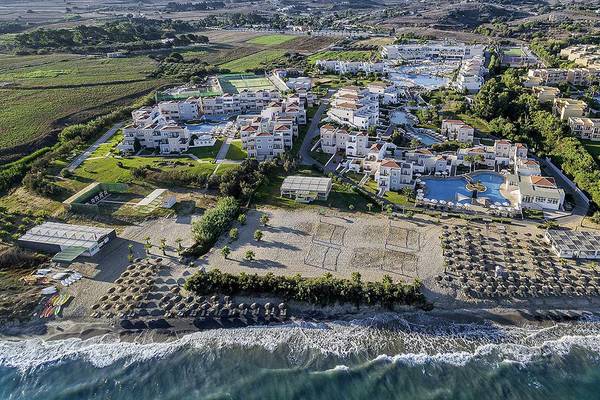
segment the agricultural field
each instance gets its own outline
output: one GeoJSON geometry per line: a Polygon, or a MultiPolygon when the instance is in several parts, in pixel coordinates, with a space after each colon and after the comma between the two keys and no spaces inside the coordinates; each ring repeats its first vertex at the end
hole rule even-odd
{"type": "Polygon", "coordinates": [[[167,82],[166,81],[147,78],[147,74],[154,68],[154,62],[146,57],[136,57],[121,59],[92,58],[75,55],[54,54],[37,56],[0,56],[0,82],[7,82],[12,85],[0,90],[0,149],[24,144],[43,138],[53,130],[67,123],[75,123],[113,110],[115,105],[131,103],[133,99],[142,95],[167,82]]]}
{"type": "Polygon", "coordinates": [[[309,63],[314,64],[318,60],[332,60],[355,61],[368,61],[376,59],[378,55],[376,52],[364,50],[347,50],[339,51],[328,50],[324,51],[318,52],[308,57],[307,59],[309,63]]]}
{"type": "Polygon", "coordinates": [[[261,36],[248,40],[247,43],[261,45],[270,46],[279,45],[290,41],[296,38],[291,35],[277,34],[261,36]]]}
{"type": "Polygon", "coordinates": [[[233,72],[244,72],[261,67],[262,65],[270,63],[282,57],[287,52],[284,50],[275,49],[271,50],[263,50],[253,54],[219,65],[220,68],[227,69],[233,72]]]}

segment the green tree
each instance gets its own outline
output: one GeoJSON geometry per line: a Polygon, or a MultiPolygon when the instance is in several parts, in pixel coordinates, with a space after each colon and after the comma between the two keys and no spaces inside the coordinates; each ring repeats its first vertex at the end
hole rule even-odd
{"type": "Polygon", "coordinates": [[[259,230],[256,230],[254,233],[254,239],[258,241],[260,241],[263,237],[263,232],[259,230]]]}
{"type": "Polygon", "coordinates": [[[221,249],[221,254],[226,260],[231,252],[231,248],[230,250],[229,246],[225,246],[221,249]]]}
{"type": "Polygon", "coordinates": [[[145,241],[144,246],[146,253],[146,255],[149,255],[150,251],[151,250],[153,246],[150,240],[151,240],[149,236],[148,236],[144,239],[145,241]]]}
{"type": "Polygon", "coordinates": [[[245,257],[244,255],[245,260],[249,261],[253,261],[255,258],[255,253],[251,250],[247,250],[245,253],[245,257]]]}
{"type": "Polygon", "coordinates": [[[263,226],[267,226],[269,222],[269,216],[265,214],[262,214],[260,218],[260,221],[263,226]]]}
{"type": "Polygon", "coordinates": [[[159,248],[164,256],[165,254],[166,256],[166,251],[167,247],[166,238],[161,238],[159,248]]]}
{"type": "Polygon", "coordinates": [[[241,225],[245,225],[247,220],[247,218],[246,214],[240,214],[237,219],[238,221],[241,225]]]}
{"type": "Polygon", "coordinates": [[[230,241],[234,241],[238,239],[239,235],[239,230],[236,228],[232,228],[231,230],[230,228],[229,235],[230,241]]]}

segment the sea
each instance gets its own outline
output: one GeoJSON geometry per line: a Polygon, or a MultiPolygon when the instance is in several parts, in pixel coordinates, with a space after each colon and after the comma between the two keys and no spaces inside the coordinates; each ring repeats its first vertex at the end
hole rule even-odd
{"type": "Polygon", "coordinates": [[[160,341],[145,333],[125,339],[117,334],[107,334],[84,339],[75,338],[45,341],[38,339],[0,341],[0,399],[145,399],[370,399],[545,399],[600,399],[600,321],[592,318],[575,322],[525,326],[503,325],[486,320],[464,322],[422,313],[406,314],[385,313],[360,319],[324,322],[295,321],[281,325],[199,331],[160,341]]]}

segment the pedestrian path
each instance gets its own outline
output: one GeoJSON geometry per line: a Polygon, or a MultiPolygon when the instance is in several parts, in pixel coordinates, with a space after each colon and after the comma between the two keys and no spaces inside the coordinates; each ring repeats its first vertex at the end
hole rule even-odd
{"type": "Polygon", "coordinates": [[[88,159],[93,152],[98,149],[100,145],[104,143],[108,140],[122,127],[123,123],[121,122],[116,124],[98,139],[87,149],[81,154],[72,161],[67,168],[69,172],[73,172],[78,167],[87,159],[88,159]]]}

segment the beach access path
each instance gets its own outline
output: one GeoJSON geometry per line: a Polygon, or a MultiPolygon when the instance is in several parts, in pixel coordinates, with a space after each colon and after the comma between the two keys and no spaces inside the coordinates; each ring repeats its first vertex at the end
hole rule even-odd
{"type": "Polygon", "coordinates": [[[72,172],[84,162],[100,145],[104,143],[108,140],[123,126],[123,121],[115,124],[105,133],[99,138],[89,147],[81,154],[72,161],[67,168],[69,172],[72,172]]]}

